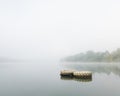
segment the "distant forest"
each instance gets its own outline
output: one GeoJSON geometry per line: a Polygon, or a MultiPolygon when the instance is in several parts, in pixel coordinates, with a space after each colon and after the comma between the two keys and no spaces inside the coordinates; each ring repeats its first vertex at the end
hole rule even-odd
{"type": "Polygon", "coordinates": [[[68,61],[72,62],[73,61],[78,62],[76,61],[83,62],[120,62],[120,48],[118,48],[118,49],[112,52],[107,51],[103,52],[100,52],[88,51],[85,53],[81,53],[71,56],[69,56],[63,59],[64,61],[68,61]]]}

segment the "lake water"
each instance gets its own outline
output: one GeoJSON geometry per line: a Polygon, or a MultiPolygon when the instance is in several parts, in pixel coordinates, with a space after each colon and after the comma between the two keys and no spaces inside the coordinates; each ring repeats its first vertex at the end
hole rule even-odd
{"type": "Polygon", "coordinates": [[[0,96],[120,96],[120,64],[115,64],[109,63],[111,64],[101,63],[95,63],[97,64],[91,63],[84,63],[86,64],[80,63],[68,63],[49,61],[51,62],[41,62],[37,61],[39,62],[1,62],[0,65],[0,96]],[[92,79],[93,80],[82,80],[66,78],[61,78],[59,74],[60,70],[63,70],[61,69],[66,69],[85,70],[92,71],[93,74],[92,79]]]}

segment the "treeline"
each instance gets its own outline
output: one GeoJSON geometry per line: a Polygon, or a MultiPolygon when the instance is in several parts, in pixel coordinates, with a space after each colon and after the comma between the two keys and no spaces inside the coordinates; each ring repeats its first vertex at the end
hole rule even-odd
{"type": "Polygon", "coordinates": [[[118,49],[110,53],[109,51],[101,52],[88,51],[85,53],[75,54],[77,55],[71,56],[64,58],[64,61],[73,61],[88,62],[120,62],[120,48],[118,48],[118,49]]]}

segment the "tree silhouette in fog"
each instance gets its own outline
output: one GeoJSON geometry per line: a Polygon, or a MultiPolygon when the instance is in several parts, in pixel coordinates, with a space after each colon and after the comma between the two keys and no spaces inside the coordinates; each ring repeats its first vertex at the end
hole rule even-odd
{"type": "Polygon", "coordinates": [[[120,48],[118,48],[118,49],[110,53],[109,51],[101,52],[95,52],[91,50],[86,52],[87,53],[81,53],[71,56],[69,56],[63,59],[66,61],[74,61],[89,62],[120,62],[120,48]]]}

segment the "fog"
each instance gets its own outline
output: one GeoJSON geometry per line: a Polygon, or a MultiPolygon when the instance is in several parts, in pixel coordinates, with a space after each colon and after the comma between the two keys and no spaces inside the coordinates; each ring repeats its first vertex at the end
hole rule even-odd
{"type": "Polygon", "coordinates": [[[115,50],[115,49],[120,47],[120,42],[119,44],[120,38],[119,39],[120,33],[120,1],[118,0],[1,0],[0,3],[0,57],[2,58],[25,59],[36,59],[55,58],[59,58],[73,54],[74,54],[82,52],[89,50],[100,51],[110,50],[109,51],[115,50]]]}

